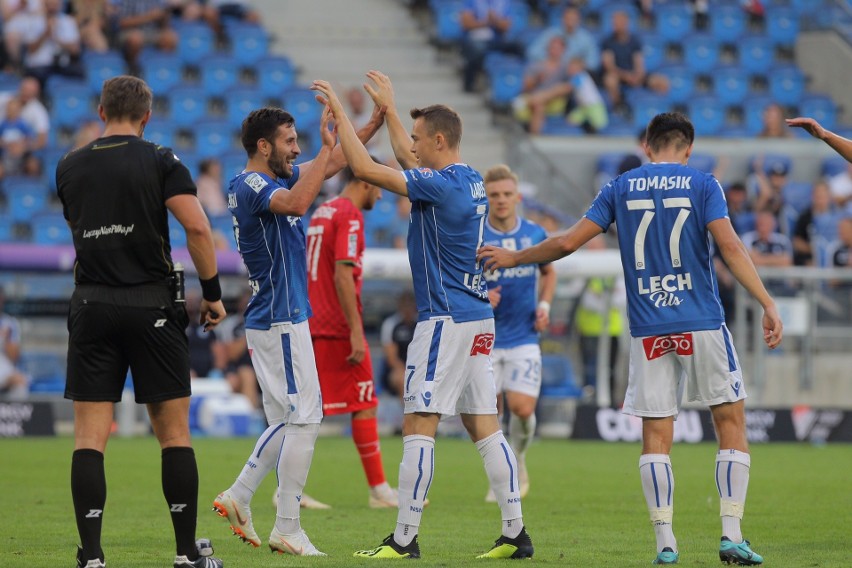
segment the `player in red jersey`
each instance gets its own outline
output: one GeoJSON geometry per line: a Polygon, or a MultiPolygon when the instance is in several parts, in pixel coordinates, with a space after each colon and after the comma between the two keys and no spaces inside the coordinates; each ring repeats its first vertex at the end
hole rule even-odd
{"type": "Polygon", "coordinates": [[[324,416],[351,413],[353,439],[358,450],[370,489],[369,506],[375,508],[396,508],[398,504],[397,492],[386,481],[381,457],[376,414],[378,403],[373,390],[373,371],[361,317],[362,262],[365,245],[363,210],[370,210],[381,196],[381,188],[356,179],[348,167],[341,172],[344,187],[339,196],[321,205],[313,214],[308,231],[308,285],[310,302],[315,315],[309,320],[322,394],[324,416]]]}

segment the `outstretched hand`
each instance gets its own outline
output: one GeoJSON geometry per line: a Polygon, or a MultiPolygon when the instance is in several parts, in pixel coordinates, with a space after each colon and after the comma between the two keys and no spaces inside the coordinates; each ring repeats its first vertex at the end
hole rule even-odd
{"type": "Polygon", "coordinates": [[[329,123],[333,121],[333,116],[329,106],[326,105],[321,116],[320,131],[322,145],[332,149],[335,146],[337,138],[337,131],[336,124],[333,128],[329,129],[329,123]]]}
{"type": "Polygon", "coordinates": [[[385,109],[393,108],[394,104],[394,93],[392,84],[390,78],[386,75],[379,71],[371,70],[367,73],[367,77],[372,80],[375,86],[368,83],[363,84],[364,88],[370,96],[377,107],[381,107],[385,109]]]}
{"type": "Polygon", "coordinates": [[[813,118],[805,117],[798,117],[790,119],[785,119],[786,124],[790,127],[798,127],[803,129],[808,132],[812,136],[821,140],[825,139],[827,131],[815,120],[813,118]]]}
{"type": "Polygon", "coordinates": [[[311,89],[320,93],[316,96],[316,100],[322,104],[326,105],[330,110],[334,118],[339,121],[340,115],[345,112],[342,104],[329,82],[322,80],[314,80],[310,88],[311,89]]]}

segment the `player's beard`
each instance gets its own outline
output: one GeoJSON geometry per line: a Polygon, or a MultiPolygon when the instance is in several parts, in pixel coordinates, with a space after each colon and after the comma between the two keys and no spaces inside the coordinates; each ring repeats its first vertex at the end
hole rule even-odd
{"type": "Polygon", "coordinates": [[[270,169],[278,178],[285,179],[292,177],[292,167],[287,159],[273,146],[273,147],[267,162],[270,169]]]}

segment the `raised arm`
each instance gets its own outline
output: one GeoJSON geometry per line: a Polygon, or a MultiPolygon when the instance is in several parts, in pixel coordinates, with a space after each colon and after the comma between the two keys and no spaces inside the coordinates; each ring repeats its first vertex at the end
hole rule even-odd
{"type": "Polygon", "coordinates": [[[377,106],[381,106],[386,109],[386,123],[394,155],[400,165],[405,169],[410,169],[417,166],[417,162],[411,150],[413,143],[411,137],[402,123],[395,104],[393,87],[389,77],[378,71],[372,70],[367,73],[367,77],[372,80],[375,86],[368,83],[363,86],[377,106]]]}
{"type": "Polygon", "coordinates": [[[490,245],[480,248],[477,255],[479,261],[484,260],[484,269],[489,270],[512,267],[528,264],[543,264],[551,262],[572,254],[592,238],[602,232],[602,227],[584,217],[563,233],[549,238],[534,246],[517,251],[511,251],[490,245]]]}
{"type": "MultiPolygon", "coordinates": [[[[385,119],[385,109],[376,105],[373,110],[369,121],[361,128],[357,131],[356,135],[361,142],[366,145],[380,129],[385,119]]],[[[328,179],[332,177],[342,170],[346,165],[346,159],[341,147],[337,144],[333,149],[326,165],[324,175],[324,179],[328,179]]],[[[316,161],[316,159],[300,164],[300,169],[303,174],[308,173],[316,161]]]]}
{"type": "Polygon", "coordinates": [[[341,103],[335,92],[327,81],[318,80],[313,82],[311,88],[322,94],[316,98],[327,105],[334,117],[341,146],[345,155],[346,159],[356,178],[363,180],[403,196],[408,195],[405,177],[401,172],[374,161],[367,150],[357,137],[354,128],[341,103]]]}
{"type": "Polygon", "coordinates": [[[798,127],[805,130],[814,137],[823,141],[849,162],[852,162],[852,140],[845,138],[822,127],[817,121],[812,118],[806,117],[799,117],[786,120],[787,125],[791,127],[798,127]]]}
{"type": "Polygon", "coordinates": [[[735,278],[761,305],[764,311],[762,322],[764,333],[764,340],[769,348],[774,349],[781,343],[783,325],[774,301],[767,291],[762,282],[747,250],[735,232],[728,218],[721,218],[711,222],[707,226],[714,239],[722,257],[735,278]]]}

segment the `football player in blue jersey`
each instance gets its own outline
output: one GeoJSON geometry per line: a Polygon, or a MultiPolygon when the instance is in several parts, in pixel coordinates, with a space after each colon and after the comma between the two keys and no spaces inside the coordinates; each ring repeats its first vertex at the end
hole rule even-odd
{"type": "Polygon", "coordinates": [[[758,566],[763,560],[741,535],[740,522],[744,509],[750,467],[744,409],[745,389],[740,364],[725,322],[712,261],[709,238],[711,234],[732,274],[763,307],[762,324],[765,344],[772,349],[781,344],[782,323],[774,301],[761,281],[748,254],[729,221],[722,188],[713,176],[686,166],[694,141],[694,128],[688,118],[679,113],[661,113],[648,124],[645,149],[652,162],[622,174],[603,187],[584,217],[566,232],[525,250],[511,251],[491,246],[483,247],[478,256],[489,270],[553,261],[570,254],[616,222],[625,278],[631,336],[630,370],[623,412],[643,418],[643,447],[639,465],[641,481],[657,540],[657,555],[653,564],[676,564],[679,549],[672,531],[674,477],[669,456],[673,438],[673,423],[679,408],[679,387],[684,387],[689,401],[709,405],[719,443],[715,467],[716,484],[719,493],[722,534],[719,555],[724,562],[758,566]]]}
{"type": "MultiPolygon", "coordinates": [[[[262,543],[253,527],[250,508],[252,496],[267,473],[277,466],[278,482],[277,516],[268,544],[274,552],[298,555],[325,555],[313,545],[300,525],[300,507],[305,497],[303,493],[322,416],[321,396],[311,338],[307,320],[311,315],[307,283],[306,237],[301,219],[315,199],[325,179],[343,168],[345,159],[329,128],[330,112],[323,112],[319,133],[323,144],[315,158],[300,165],[293,165],[301,152],[293,116],[280,108],[263,108],[251,112],[242,124],[241,140],[249,158],[245,170],[230,182],[227,205],[233,217],[236,244],[247,270],[252,294],[244,315],[248,349],[263,393],[263,404],[269,427],[259,438],[253,451],[233,485],[218,495],[213,504],[214,510],[229,521],[232,531],[256,548],[262,543]]],[[[367,139],[381,127],[384,113],[379,109],[357,135],[367,139]]]]}
{"type": "MultiPolygon", "coordinates": [[[[486,272],[485,276],[495,320],[495,341],[492,361],[500,409],[501,395],[509,414],[509,441],[516,454],[521,497],[525,497],[529,489],[529,478],[525,461],[525,454],[535,435],[536,423],[535,409],[541,386],[541,353],[539,345],[539,333],[548,327],[550,306],[556,285],[556,271],[550,263],[538,265],[525,265],[510,269],[486,272]]],[[[518,250],[537,244],[546,239],[546,233],[540,226],[519,216],[516,209],[521,199],[518,187],[518,176],[508,166],[501,164],[488,169],[484,177],[489,209],[485,227],[484,243],[512,250],[518,250]]],[[[490,490],[485,500],[492,503],[496,498],[490,490]]]]}
{"type": "Polygon", "coordinates": [[[372,82],[366,87],[377,106],[386,109],[386,121],[395,157],[404,168],[403,172],[374,162],[358,139],[336,94],[326,81],[314,81],[312,88],[319,91],[334,115],[343,152],[356,177],[410,199],[412,206],[407,242],[419,319],[407,355],[404,389],[403,456],[399,474],[399,508],[396,530],[375,549],[356,552],[355,556],[369,558],[419,558],[420,552],[417,537],[425,500],[433,478],[435,437],[440,417],[458,414],[480,453],[503,516],[501,536],[483,558],[529,558],[534,549],[523,524],[515,455],[499,427],[490,355],[494,342],[494,321],[481,265],[476,258],[476,250],[483,243],[487,206],[483,179],[477,171],[460,161],[459,145],[463,128],[458,114],[444,105],[435,105],[411,110],[413,129],[409,137],[395,108],[392,84],[386,75],[372,70],[368,75],[372,82]]]}

